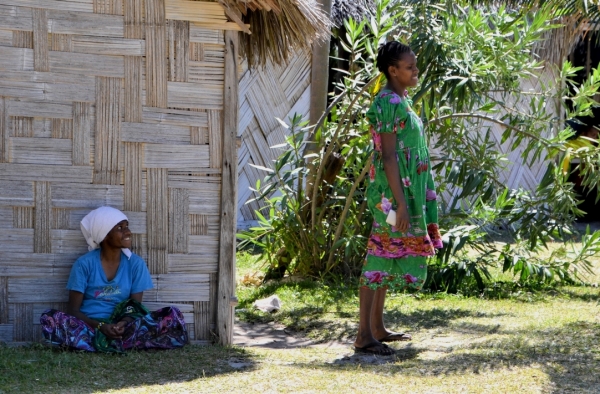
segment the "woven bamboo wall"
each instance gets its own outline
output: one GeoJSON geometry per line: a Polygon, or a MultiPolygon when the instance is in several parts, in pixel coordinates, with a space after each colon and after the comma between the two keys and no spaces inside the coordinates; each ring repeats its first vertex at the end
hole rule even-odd
{"type": "Polygon", "coordinates": [[[189,0],[0,0],[0,341],[27,341],[40,339],[39,314],[48,307],[64,309],[68,295],[65,286],[72,263],[87,250],[78,222],[92,209],[105,204],[125,211],[134,235],[133,250],[147,261],[156,289],[144,293],[144,301],[151,309],[175,303],[183,312],[193,340],[208,340],[216,323],[216,285],[218,281],[221,200],[225,51],[224,30],[241,30],[237,24],[228,22],[219,3],[193,2],[192,12],[188,12],[189,0]]]}
{"type": "Polygon", "coordinates": [[[292,57],[287,64],[279,65],[269,63],[263,68],[246,70],[240,79],[239,92],[240,107],[238,132],[241,139],[241,146],[238,152],[238,222],[241,228],[242,222],[256,220],[255,211],[264,205],[255,201],[246,204],[247,201],[255,197],[250,188],[254,188],[257,180],[262,180],[266,173],[251,166],[253,164],[265,167],[272,167],[273,162],[281,152],[270,147],[285,142],[285,130],[275,118],[281,119],[289,123],[287,119],[297,113],[307,118],[309,113],[310,95],[310,74],[311,55],[301,52],[292,57]]]}
{"type": "MultiPolygon", "coordinates": [[[[531,191],[535,191],[543,177],[548,167],[548,161],[540,160],[535,161],[532,165],[523,165],[521,155],[525,148],[523,145],[513,151],[509,150],[515,139],[511,137],[501,145],[502,151],[507,154],[511,165],[503,174],[500,180],[514,189],[522,188],[531,191]]],[[[521,81],[521,90],[533,93],[553,93],[548,91],[547,82],[556,78],[552,69],[546,67],[539,78],[533,78],[521,81]]],[[[564,114],[564,110],[560,101],[556,99],[547,101],[544,109],[547,113],[554,114],[556,117],[563,118],[564,114]]],[[[529,97],[523,96],[520,102],[513,103],[514,108],[529,108],[529,97]]],[[[501,141],[501,131],[497,130],[495,134],[499,145],[501,141]]],[[[547,137],[553,132],[548,124],[547,137]]],[[[554,91],[554,97],[558,96],[554,91]]]]}

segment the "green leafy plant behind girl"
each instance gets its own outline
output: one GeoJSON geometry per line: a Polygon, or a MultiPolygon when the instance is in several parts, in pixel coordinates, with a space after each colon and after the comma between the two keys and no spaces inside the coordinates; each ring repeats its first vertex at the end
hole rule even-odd
{"type": "Polygon", "coordinates": [[[381,355],[392,355],[395,351],[384,342],[412,340],[411,335],[387,330],[383,321],[383,311],[387,289],[416,291],[420,290],[425,282],[427,271],[426,258],[435,254],[435,249],[443,247],[437,223],[437,197],[430,169],[430,158],[421,120],[411,109],[412,102],[407,96],[407,88],[417,86],[419,72],[415,55],[408,45],[393,41],[380,46],[376,62],[378,69],[387,77],[387,84],[374,100],[367,114],[371,128],[374,147],[369,185],[367,189],[367,202],[374,219],[367,247],[367,253],[360,280],[360,318],[358,334],[354,344],[356,351],[381,355]],[[395,208],[396,212],[395,220],[390,223],[386,219],[395,208]]]}

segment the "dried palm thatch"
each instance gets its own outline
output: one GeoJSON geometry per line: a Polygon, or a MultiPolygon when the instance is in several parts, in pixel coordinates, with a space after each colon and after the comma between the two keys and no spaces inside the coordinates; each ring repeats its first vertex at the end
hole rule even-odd
{"type": "Polygon", "coordinates": [[[541,7],[549,7],[553,9],[556,19],[552,22],[561,24],[562,28],[554,29],[547,33],[545,39],[539,41],[538,45],[534,49],[534,53],[541,59],[551,63],[558,64],[562,63],[573,50],[580,40],[584,38],[587,32],[591,29],[590,26],[597,26],[600,21],[600,5],[596,2],[589,0],[506,0],[502,1],[494,0],[471,0],[472,5],[497,5],[501,4],[511,7],[516,7],[529,9],[533,9],[541,7]]]}
{"type": "Polygon", "coordinates": [[[599,5],[586,0],[539,0],[532,5],[537,6],[549,6],[554,8],[556,12],[557,18],[556,22],[563,26],[560,28],[551,30],[547,35],[546,39],[539,42],[537,46],[534,50],[539,57],[550,63],[559,64],[563,62],[581,40],[584,39],[591,26],[600,21],[600,9],[599,5]]]}
{"type": "Polygon", "coordinates": [[[355,20],[359,21],[361,20],[375,10],[375,4],[373,0],[333,0],[332,2],[331,19],[334,26],[339,27],[343,26],[343,21],[351,17],[355,20]]]}
{"type": "Polygon", "coordinates": [[[351,18],[358,21],[362,20],[367,16],[375,11],[375,2],[372,0],[333,0],[331,4],[331,21],[335,27],[341,27],[346,19],[351,18]]]}
{"type": "Polygon", "coordinates": [[[534,54],[546,62],[559,65],[570,55],[580,40],[584,38],[586,31],[586,24],[581,22],[578,17],[572,16],[566,16],[561,18],[560,23],[562,27],[545,32],[545,38],[537,42],[533,50],[534,54]]]}
{"type": "Polygon", "coordinates": [[[247,31],[240,38],[242,56],[246,57],[251,66],[264,66],[268,59],[277,65],[287,61],[291,54],[298,50],[309,50],[313,42],[325,39],[329,36],[331,23],[328,17],[315,0],[218,0],[225,8],[227,16],[239,24],[248,25],[251,34],[247,31]]]}

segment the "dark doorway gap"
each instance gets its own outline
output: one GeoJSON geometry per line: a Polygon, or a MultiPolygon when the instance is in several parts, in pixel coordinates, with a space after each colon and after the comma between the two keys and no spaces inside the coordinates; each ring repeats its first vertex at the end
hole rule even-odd
{"type": "MultiPolygon", "coordinates": [[[[588,31],[569,56],[569,59],[574,67],[581,67],[573,81],[578,85],[584,84],[593,69],[597,68],[600,64],[600,31],[588,31]]],[[[591,190],[580,187],[575,187],[576,191],[581,195],[582,202],[578,207],[587,213],[576,221],[581,223],[600,222],[600,204],[596,200],[598,193],[598,189],[591,190]]],[[[594,108],[592,116],[581,119],[585,124],[590,123],[600,129],[600,108],[594,108]]],[[[570,175],[569,180],[575,183],[581,178],[577,172],[570,175]]],[[[600,103],[600,94],[596,94],[595,100],[600,103]]],[[[578,166],[573,163],[571,168],[578,166]]]]}

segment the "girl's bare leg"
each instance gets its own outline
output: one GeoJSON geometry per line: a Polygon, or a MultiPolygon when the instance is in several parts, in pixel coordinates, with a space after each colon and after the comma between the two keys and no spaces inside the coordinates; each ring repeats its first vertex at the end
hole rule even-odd
{"type": "Polygon", "coordinates": [[[374,303],[376,295],[376,291],[370,289],[366,286],[361,286],[359,292],[359,328],[356,340],[354,344],[356,348],[363,348],[368,347],[369,350],[378,351],[384,354],[393,354],[393,349],[387,348],[377,340],[374,336],[371,328],[372,326],[371,318],[373,314],[374,303]]]}
{"type": "Polygon", "coordinates": [[[386,295],[387,293],[387,288],[382,288],[375,291],[372,308],[371,319],[370,317],[371,325],[371,330],[373,337],[379,340],[387,339],[387,341],[402,341],[411,340],[411,336],[408,334],[391,332],[385,328],[383,317],[383,313],[386,295]]]}
{"type": "Polygon", "coordinates": [[[366,286],[362,286],[359,290],[359,327],[355,344],[358,347],[362,347],[374,342],[376,342],[371,329],[371,321],[373,305],[376,291],[372,290],[366,286]]]}
{"type": "Polygon", "coordinates": [[[383,338],[392,333],[387,331],[384,324],[383,317],[383,313],[386,295],[387,293],[387,288],[381,288],[375,291],[371,313],[370,321],[371,325],[371,331],[375,339],[376,338],[383,338]]]}

